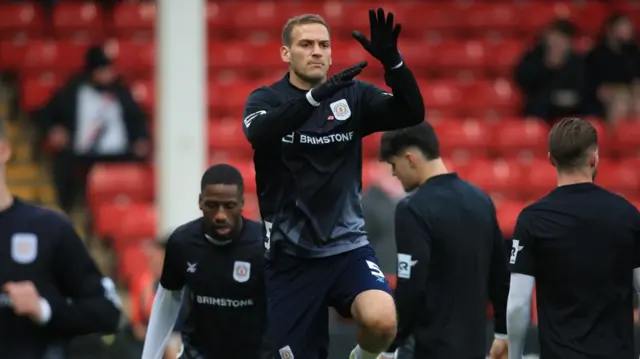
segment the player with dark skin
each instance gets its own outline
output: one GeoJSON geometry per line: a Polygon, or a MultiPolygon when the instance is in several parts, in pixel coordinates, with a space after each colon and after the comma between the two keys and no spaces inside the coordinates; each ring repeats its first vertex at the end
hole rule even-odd
{"type": "Polygon", "coordinates": [[[242,211],[244,203],[243,194],[236,184],[209,184],[204,187],[199,197],[199,207],[203,214],[206,234],[211,240],[223,242],[230,241],[238,237],[243,227],[242,211]]]}

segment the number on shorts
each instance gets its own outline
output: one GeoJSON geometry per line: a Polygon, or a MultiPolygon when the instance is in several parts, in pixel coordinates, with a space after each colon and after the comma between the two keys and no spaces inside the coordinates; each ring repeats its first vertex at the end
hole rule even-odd
{"type": "Polygon", "coordinates": [[[264,221],[266,236],[265,245],[265,247],[268,251],[270,248],[270,239],[273,223],[266,221],[264,221]]]}
{"type": "Polygon", "coordinates": [[[377,264],[371,261],[367,260],[366,262],[371,272],[371,274],[377,277],[381,278],[385,278],[384,273],[382,272],[377,264]]]}

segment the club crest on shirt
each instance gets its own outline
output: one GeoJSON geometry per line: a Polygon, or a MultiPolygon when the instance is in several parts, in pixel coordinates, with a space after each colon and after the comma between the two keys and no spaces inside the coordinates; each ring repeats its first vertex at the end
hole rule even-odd
{"type": "Polygon", "coordinates": [[[38,238],[35,234],[31,233],[15,233],[11,238],[11,256],[14,262],[22,264],[27,264],[32,263],[36,259],[38,251],[38,238]]]}
{"type": "Polygon", "coordinates": [[[251,265],[251,263],[243,261],[235,261],[234,265],[233,274],[233,279],[237,281],[238,282],[243,283],[248,281],[250,277],[251,265]]]}
{"type": "Polygon", "coordinates": [[[330,107],[332,111],[335,120],[342,121],[347,120],[351,115],[351,111],[345,98],[337,101],[330,104],[330,107]]]}

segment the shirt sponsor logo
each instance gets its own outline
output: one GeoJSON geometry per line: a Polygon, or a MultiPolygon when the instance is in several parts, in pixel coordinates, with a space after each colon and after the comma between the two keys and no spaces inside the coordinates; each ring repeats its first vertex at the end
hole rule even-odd
{"type": "Polygon", "coordinates": [[[339,133],[327,135],[319,136],[314,136],[302,134],[300,135],[299,142],[302,144],[320,145],[325,144],[339,143],[352,141],[353,139],[354,131],[344,133],[339,133]]]}
{"type": "Polygon", "coordinates": [[[254,302],[252,298],[240,300],[225,298],[220,298],[212,297],[197,295],[196,297],[196,301],[198,304],[209,305],[219,307],[227,307],[236,308],[249,307],[254,306],[254,302]]]}

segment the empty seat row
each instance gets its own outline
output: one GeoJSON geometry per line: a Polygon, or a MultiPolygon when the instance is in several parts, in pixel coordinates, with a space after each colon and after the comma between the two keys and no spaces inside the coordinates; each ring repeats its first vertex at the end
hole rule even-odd
{"type": "MultiPolygon", "coordinates": [[[[154,238],[158,235],[157,226],[158,220],[155,205],[151,203],[134,203],[122,204],[106,203],[101,205],[94,214],[96,234],[104,238],[109,238],[118,254],[122,257],[132,248],[138,247],[144,241],[154,238]]],[[[531,201],[505,200],[495,200],[498,221],[503,235],[506,239],[512,235],[519,213],[531,201]]],[[[254,202],[249,205],[245,204],[245,216],[257,218],[257,206],[254,202]],[[250,214],[246,209],[251,208],[250,214]]],[[[635,202],[636,207],[640,208],[640,202],[635,202]]]]}
{"type": "MultiPolygon", "coordinates": [[[[503,157],[520,157],[525,153],[535,156],[544,157],[547,153],[547,139],[549,127],[544,121],[533,119],[526,119],[514,117],[494,121],[450,118],[432,122],[438,135],[442,153],[447,156],[474,158],[495,155],[503,157]]],[[[620,122],[614,128],[607,130],[600,120],[593,119],[592,123],[599,133],[600,153],[623,156],[640,156],[640,120],[632,120],[620,122]]],[[[242,154],[250,154],[252,150],[244,136],[240,117],[213,119],[209,121],[209,148],[213,150],[232,152],[242,154]]],[[[379,134],[375,134],[365,138],[363,143],[365,156],[376,157],[379,146],[379,134]]]]}
{"type": "MultiPolygon", "coordinates": [[[[494,112],[500,115],[512,115],[516,113],[520,103],[520,94],[510,81],[502,79],[493,81],[477,81],[469,83],[462,83],[455,80],[426,81],[420,80],[420,85],[425,102],[429,107],[432,116],[437,117],[441,115],[467,115],[471,116],[494,112]]],[[[253,81],[239,81],[235,80],[227,81],[213,80],[208,83],[208,103],[213,110],[221,114],[240,115],[248,95],[257,88],[271,83],[281,77],[282,72],[271,78],[253,81]]],[[[32,110],[43,104],[49,96],[62,82],[60,77],[53,75],[41,76],[24,78],[20,86],[22,107],[27,110],[32,110]]],[[[150,109],[154,108],[155,99],[154,84],[151,80],[139,80],[131,83],[131,88],[136,99],[150,109]]],[[[384,88],[382,79],[373,78],[371,82],[384,88]]]]}
{"type": "MultiPolygon", "coordinates": [[[[530,199],[538,197],[555,187],[555,170],[548,160],[539,158],[528,161],[507,158],[499,159],[477,158],[471,160],[452,157],[445,160],[450,169],[486,190],[497,198],[518,199],[530,199]]],[[[153,202],[155,195],[153,170],[146,166],[131,164],[107,164],[96,166],[91,172],[88,179],[87,198],[93,213],[104,203],[142,203],[153,202]]],[[[597,183],[630,198],[637,198],[640,193],[640,157],[619,160],[601,159],[597,183]]],[[[256,190],[254,169],[251,160],[234,159],[228,162],[238,168],[244,176],[246,185],[246,194],[255,196],[256,190]]],[[[374,160],[364,164],[363,181],[365,186],[371,185],[378,174],[379,164],[374,160]]]]}
{"type": "MultiPolygon", "coordinates": [[[[508,73],[517,62],[526,45],[517,40],[491,42],[487,41],[430,41],[405,39],[400,42],[399,47],[406,61],[417,71],[431,71],[435,72],[465,70],[491,72],[501,74],[508,73]]],[[[92,43],[80,41],[36,40],[27,41],[17,40],[7,40],[0,42],[0,68],[30,71],[73,71],[79,69],[82,64],[84,52],[92,43]]],[[[279,69],[286,68],[279,55],[280,41],[210,41],[208,48],[208,59],[209,67],[214,70],[233,69],[267,71],[274,68],[279,69]]],[[[151,73],[156,62],[155,46],[152,41],[108,39],[105,43],[105,51],[113,57],[118,68],[124,72],[132,72],[151,73]]],[[[347,67],[366,59],[371,60],[363,49],[353,41],[335,41],[332,45],[334,54],[333,63],[335,68],[347,67]]],[[[367,70],[381,72],[381,67],[373,66],[367,70]]]]}
{"type": "MultiPolygon", "coordinates": [[[[462,31],[473,32],[485,30],[535,32],[555,17],[564,17],[576,22],[584,33],[595,34],[610,11],[623,10],[638,18],[640,12],[637,7],[593,2],[570,3],[536,2],[510,3],[454,2],[432,2],[411,1],[386,4],[387,9],[394,12],[403,25],[406,33],[419,35],[432,31],[457,32],[462,31]]],[[[62,2],[55,7],[50,20],[37,4],[0,4],[0,35],[22,33],[39,35],[51,31],[62,36],[84,33],[94,36],[106,33],[129,36],[139,33],[153,34],[156,12],[155,3],[125,3],[117,5],[112,13],[104,12],[101,7],[91,2],[62,2]]],[[[379,6],[375,1],[341,2],[334,1],[314,2],[299,2],[254,1],[250,2],[208,2],[204,15],[212,33],[225,32],[238,36],[245,36],[259,30],[277,37],[283,25],[290,16],[307,13],[317,13],[323,15],[334,30],[346,34],[355,29],[362,29],[368,26],[367,9],[379,6]]]]}

